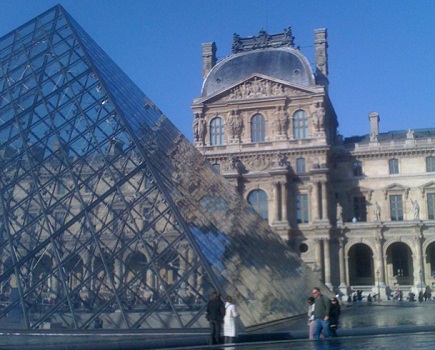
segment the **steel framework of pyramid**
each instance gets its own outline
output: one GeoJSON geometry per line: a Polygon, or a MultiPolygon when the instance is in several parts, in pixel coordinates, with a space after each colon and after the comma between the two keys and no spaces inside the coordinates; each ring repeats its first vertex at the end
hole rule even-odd
{"type": "Polygon", "coordinates": [[[214,290],[233,296],[238,306],[241,327],[249,328],[288,317],[305,313],[305,296],[319,280],[236,192],[223,178],[213,172],[199,153],[162,113],[97,45],[61,6],[56,6],[0,39],[0,286],[1,290],[0,325],[7,323],[30,329],[42,328],[49,323],[53,327],[80,329],[93,328],[96,321],[101,318],[104,328],[125,329],[179,329],[207,327],[205,312],[207,302],[214,290]]]}

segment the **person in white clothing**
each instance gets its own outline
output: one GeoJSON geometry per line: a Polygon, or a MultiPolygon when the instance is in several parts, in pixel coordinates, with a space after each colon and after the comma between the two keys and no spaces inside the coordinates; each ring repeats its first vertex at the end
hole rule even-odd
{"type": "Polygon", "coordinates": [[[235,320],[238,315],[235,305],[232,302],[232,297],[228,295],[226,298],[225,308],[224,327],[224,343],[226,344],[231,343],[235,343],[234,342],[236,335],[236,327],[235,320]]]}

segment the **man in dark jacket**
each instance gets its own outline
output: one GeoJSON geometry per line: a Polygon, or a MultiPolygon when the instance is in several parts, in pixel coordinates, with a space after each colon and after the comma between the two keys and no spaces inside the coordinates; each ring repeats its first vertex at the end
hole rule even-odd
{"type": "Polygon", "coordinates": [[[319,288],[315,287],[312,292],[313,296],[315,299],[315,305],[314,314],[315,322],[313,338],[318,340],[320,337],[320,333],[323,331],[325,338],[331,338],[331,333],[329,325],[330,301],[330,299],[322,295],[319,288]]]}
{"type": "Polygon", "coordinates": [[[210,345],[221,344],[221,340],[220,338],[222,327],[223,319],[225,315],[225,307],[223,302],[221,299],[220,293],[215,292],[212,298],[209,302],[207,306],[207,312],[206,317],[210,324],[210,345]]]}

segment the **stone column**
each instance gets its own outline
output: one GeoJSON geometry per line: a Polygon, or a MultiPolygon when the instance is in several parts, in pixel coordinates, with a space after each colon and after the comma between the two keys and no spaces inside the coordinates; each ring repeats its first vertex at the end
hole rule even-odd
{"type": "Polygon", "coordinates": [[[347,285],[345,267],[344,251],[345,247],[345,242],[343,238],[339,238],[339,260],[340,280],[340,286],[339,286],[342,293],[347,294],[347,285]]]}
{"type": "Polygon", "coordinates": [[[379,279],[378,283],[382,286],[384,287],[385,285],[385,277],[383,261],[383,239],[381,235],[379,235],[375,237],[376,243],[376,247],[377,253],[376,258],[377,264],[377,272],[379,269],[379,279]]]}
{"type": "Polygon", "coordinates": [[[424,268],[422,256],[423,255],[422,248],[422,236],[419,234],[415,234],[414,237],[416,251],[416,255],[414,263],[415,268],[414,271],[414,279],[417,275],[418,281],[419,282],[414,284],[420,287],[420,289],[419,290],[425,287],[424,272],[424,268]]]}
{"type": "Polygon", "coordinates": [[[322,210],[322,214],[321,218],[324,220],[327,220],[328,218],[328,213],[327,206],[328,208],[327,190],[326,181],[322,181],[321,183],[320,181],[321,189],[321,193],[322,199],[321,197],[322,210]]]}
{"type": "Polygon", "coordinates": [[[282,182],[284,183],[281,183],[281,205],[282,211],[281,213],[282,217],[282,221],[288,221],[287,199],[288,197],[287,186],[286,182],[282,182]]]}
{"type": "Polygon", "coordinates": [[[279,182],[273,182],[274,190],[274,204],[275,208],[274,209],[274,220],[271,222],[276,222],[280,220],[279,213],[280,206],[279,195],[279,182]]]}
{"type": "Polygon", "coordinates": [[[324,260],[325,280],[325,284],[328,288],[332,290],[333,286],[332,287],[331,279],[330,252],[330,239],[325,239],[323,240],[324,248],[324,260]]]}
{"type": "Polygon", "coordinates": [[[312,202],[312,206],[313,218],[314,220],[318,220],[320,219],[319,210],[319,191],[318,186],[319,188],[319,183],[318,181],[314,181],[313,183],[312,202]]]}
{"type": "Polygon", "coordinates": [[[386,299],[386,295],[385,286],[386,288],[385,279],[384,263],[383,250],[383,238],[381,233],[375,237],[376,243],[376,269],[375,274],[376,282],[375,284],[377,288],[376,293],[381,294],[377,297],[381,299],[386,299]]]}
{"type": "Polygon", "coordinates": [[[318,268],[320,272],[320,279],[323,279],[323,269],[322,250],[322,240],[318,238],[315,240],[316,246],[315,244],[316,250],[315,249],[316,255],[316,262],[318,266],[318,268]]]}

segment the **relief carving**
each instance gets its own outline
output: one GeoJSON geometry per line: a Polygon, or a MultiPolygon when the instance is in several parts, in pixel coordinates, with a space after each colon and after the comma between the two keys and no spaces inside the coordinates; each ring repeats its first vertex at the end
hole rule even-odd
{"type": "Polygon", "coordinates": [[[281,106],[280,105],[274,113],[274,122],[275,128],[277,135],[284,136],[286,135],[288,122],[288,116],[287,111],[283,110],[281,106]]]}
{"type": "Polygon", "coordinates": [[[294,88],[287,87],[282,84],[270,81],[270,80],[254,78],[254,79],[246,82],[242,84],[231,89],[230,93],[227,97],[223,99],[224,101],[228,100],[249,99],[265,97],[274,96],[295,95],[299,95],[303,93],[303,92],[294,88]]]}
{"type": "Polygon", "coordinates": [[[254,157],[250,157],[250,158],[246,160],[246,164],[249,169],[251,170],[255,170],[259,171],[264,170],[270,166],[270,161],[267,157],[259,155],[255,155],[254,157]]]}
{"type": "Polygon", "coordinates": [[[243,128],[243,121],[240,115],[237,114],[235,110],[230,111],[232,112],[228,112],[227,122],[228,122],[230,138],[234,140],[236,140],[240,141],[241,135],[243,128]]]}
{"type": "Polygon", "coordinates": [[[206,132],[206,122],[204,118],[203,119],[199,113],[195,115],[195,118],[193,122],[194,138],[195,143],[199,143],[201,145],[205,144],[204,143],[205,136],[206,132]]]}
{"type": "Polygon", "coordinates": [[[323,107],[324,106],[319,105],[316,109],[312,115],[312,120],[316,131],[320,131],[324,130],[324,123],[325,111],[323,107]]]}

